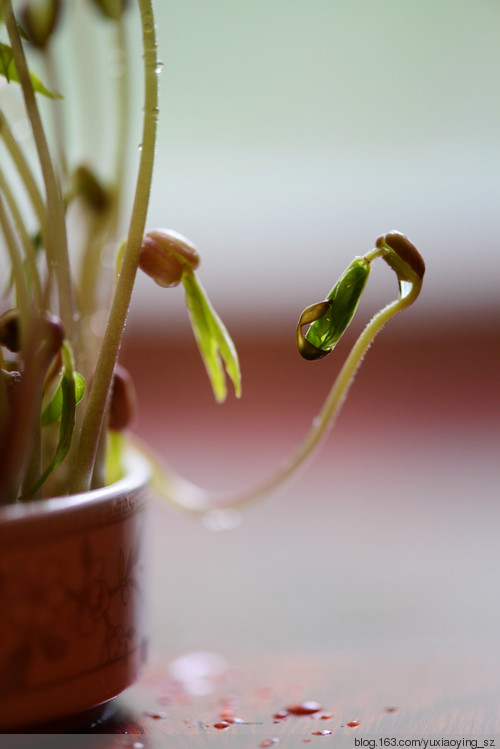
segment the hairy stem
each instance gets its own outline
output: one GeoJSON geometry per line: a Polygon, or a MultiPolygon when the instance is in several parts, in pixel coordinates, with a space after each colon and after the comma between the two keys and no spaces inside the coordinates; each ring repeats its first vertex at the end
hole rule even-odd
{"type": "Polygon", "coordinates": [[[144,52],[144,111],[142,148],[129,232],[120,273],[115,292],[94,377],[87,404],[74,466],[72,492],[88,490],[91,482],[95,459],[114,370],[118,355],[136,275],[149,201],[153,170],[158,110],[158,87],[156,71],[156,39],[152,4],[151,0],[139,0],[144,52]]]}
{"type": "MultiPolygon", "coordinates": [[[[421,279],[415,278],[407,293],[401,293],[398,299],[390,303],[375,315],[357,339],[327,396],[321,409],[312,422],[311,428],[302,441],[289,457],[283,461],[271,475],[245,489],[222,496],[205,490],[192,484],[176,474],[164,474],[160,467],[155,473],[155,478],[153,483],[160,492],[180,506],[194,512],[205,512],[216,509],[238,507],[261,499],[277,489],[302,467],[334,422],[344,401],[355,374],[374,338],[386,323],[398,313],[413,303],[420,293],[421,279]]],[[[386,251],[377,249],[367,255],[366,259],[370,261],[377,257],[383,257],[386,251]]]]}

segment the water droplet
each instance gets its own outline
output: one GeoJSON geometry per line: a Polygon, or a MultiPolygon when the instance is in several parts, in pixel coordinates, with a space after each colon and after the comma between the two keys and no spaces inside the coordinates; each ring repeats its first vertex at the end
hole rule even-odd
{"type": "Polygon", "coordinates": [[[159,75],[160,75],[163,70],[164,66],[164,62],[160,59],[157,59],[156,66],[156,74],[159,75]]]}
{"type": "Polygon", "coordinates": [[[148,717],[155,720],[163,720],[167,718],[167,714],[164,712],[160,712],[148,711],[144,714],[148,717]]]}
{"type": "Polygon", "coordinates": [[[324,713],[318,717],[323,720],[328,720],[332,718],[333,718],[333,713],[324,713]]]}
{"type": "Polygon", "coordinates": [[[206,528],[212,532],[216,532],[235,529],[240,524],[241,520],[241,515],[237,510],[229,509],[223,510],[211,510],[205,513],[202,517],[202,521],[206,528]]]}
{"type": "Polygon", "coordinates": [[[143,145],[141,142],[139,145],[138,143],[138,150],[141,151],[142,151],[143,145]]]}
{"type": "Polygon", "coordinates": [[[218,730],[225,730],[230,727],[231,724],[227,721],[223,721],[216,723],[212,726],[218,730]]]}
{"type": "Polygon", "coordinates": [[[313,701],[305,701],[305,702],[298,704],[290,706],[286,710],[290,715],[299,716],[304,716],[311,715],[318,712],[322,710],[322,706],[318,703],[313,701]]]}
{"type": "Polygon", "coordinates": [[[287,710],[281,710],[274,714],[273,718],[277,721],[284,720],[288,718],[289,714],[287,710]]]}
{"type": "Polygon", "coordinates": [[[320,736],[332,735],[332,730],[328,729],[325,729],[321,730],[315,731],[314,730],[313,735],[320,736]]]}
{"type": "Polygon", "coordinates": [[[395,705],[390,705],[385,708],[385,712],[388,713],[393,713],[397,711],[398,709],[399,708],[395,705]]]}
{"type": "Polygon", "coordinates": [[[270,739],[265,739],[261,742],[260,747],[264,748],[262,749],[266,749],[278,743],[279,743],[280,739],[278,738],[268,738],[270,739]]]}
{"type": "Polygon", "coordinates": [[[355,727],[359,726],[359,720],[352,720],[354,721],[350,721],[345,724],[349,727],[355,727]]]}
{"type": "Polygon", "coordinates": [[[134,742],[132,745],[132,749],[144,749],[144,744],[140,742],[134,742]]]}

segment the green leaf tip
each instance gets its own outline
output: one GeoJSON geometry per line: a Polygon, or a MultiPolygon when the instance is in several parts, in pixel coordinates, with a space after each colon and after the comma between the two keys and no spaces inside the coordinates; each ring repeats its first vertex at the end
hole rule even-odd
{"type": "MultiPolygon", "coordinates": [[[[6,78],[7,82],[15,82],[19,83],[18,73],[15,65],[13,53],[11,47],[4,43],[0,43],[0,75],[6,78]]],[[[57,92],[49,90],[35,73],[29,71],[32,86],[34,91],[44,96],[55,100],[63,98],[61,94],[57,92]]]]}
{"type": "MultiPolygon", "coordinates": [[[[62,380],[63,374],[53,395],[42,412],[41,417],[41,427],[47,426],[61,419],[63,410],[63,395],[62,380]]],[[[74,376],[75,404],[78,405],[82,399],[85,393],[86,385],[84,377],[79,373],[75,371],[74,376]]]]}
{"type": "Polygon", "coordinates": [[[204,289],[192,270],[186,268],[182,275],[186,298],[186,304],[194,334],[210,380],[216,401],[221,404],[227,397],[226,372],[233,384],[236,397],[241,397],[241,376],[238,356],[233,342],[225,326],[213,308],[204,289]]]}
{"type": "Polygon", "coordinates": [[[365,257],[356,257],[339,279],[328,295],[325,301],[311,305],[302,312],[297,327],[297,347],[302,357],[308,360],[316,360],[322,358],[331,352],[346,330],[352,319],[369,276],[370,270],[370,263],[365,257]],[[304,336],[302,331],[303,327],[307,324],[311,325],[304,336]]]}
{"type": "Polygon", "coordinates": [[[37,492],[43,485],[48,477],[62,462],[68,453],[71,445],[75,424],[75,418],[77,399],[83,397],[85,385],[83,377],[75,372],[73,354],[69,343],[66,339],[62,345],[61,349],[63,368],[61,379],[54,398],[56,399],[51,407],[52,399],[49,404],[50,410],[45,418],[47,424],[51,423],[49,419],[52,415],[57,414],[60,405],[60,414],[53,419],[60,422],[58,443],[54,455],[37,481],[20,499],[27,500],[37,492]],[[60,388],[60,395],[57,394],[60,388]]]}

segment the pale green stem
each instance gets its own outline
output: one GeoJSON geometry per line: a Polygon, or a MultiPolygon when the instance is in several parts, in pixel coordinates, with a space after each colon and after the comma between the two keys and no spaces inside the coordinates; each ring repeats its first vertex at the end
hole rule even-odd
{"type": "Polygon", "coordinates": [[[12,266],[16,291],[16,300],[21,314],[21,335],[23,350],[28,352],[25,359],[22,386],[23,398],[18,391],[11,400],[17,406],[11,406],[10,415],[4,407],[2,417],[7,417],[6,423],[0,425],[0,452],[5,463],[0,476],[0,503],[14,502],[19,484],[24,478],[27,470],[36,472],[40,463],[40,430],[39,421],[34,421],[41,396],[41,387],[33,363],[33,336],[30,300],[20,252],[5,209],[2,195],[0,193],[0,227],[5,238],[12,266]]]}
{"type": "Polygon", "coordinates": [[[115,44],[117,52],[117,63],[124,67],[116,79],[116,109],[115,160],[113,178],[112,203],[110,211],[104,216],[99,216],[93,221],[83,254],[83,259],[79,282],[82,305],[82,317],[88,317],[96,311],[97,277],[100,271],[100,258],[102,246],[107,241],[115,241],[116,237],[122,200],[127,157],[127,148],[129,128],[129,103],[130,81],[124,13],[113,25],[115,34],[115,44]]]}
{"type": "Polygon", "coordinates": [[[117,126],[115,160],[115,186],[117,203],[115,220],[117,220],[123,192],[124,180],[126,176],[127,154],[130,116],[129,112],[130,72],[126,30],[123,13],[116,25],[116,47],[119,53],[119,62],[123,68],[117,80],[117,126]]]}
{"type": "MultiPolygon", "coordinates": [[[[205,490],[192,484],[174,473],[163,475],[160,466],[155,472],[156,485],[160,492],[185,509],[196,512],[205,512],[216,509],[238,507],[262,499],[283,485],[305,463],[333,423],[339,412],[355,374],[366,352],[377,334],[392,317],[413,303],[420,293],[421,279],[415,278],[407,294],[403,294],[376,314],[357,339],[335,381],[318,415],[313,419],[311,427],[304,439],[288,458],[281,463],[273,474],[248,488],[223,496],[205,490]]],[[[369,261],[387,254],[386,249],[377,249],[365,256],[369,261]]]]}
{"type": "Polygon", "coordinates": [[[26,229],[20,211],[13,194],[0,167],[0,192],[3,192],[8,207],[15,224],[21,242],[24,249],[30,281],[32,285],[34,300],[38,307],[42,302],[42,293],[40,279],[36,262],[33,242],[26,229]]]}
{"type": "Polygon", "coordinates": [[[78,449],[76,453],[71,492],[86,491],[90,486],[98,444],[111,385],[136,276],[148,207],[152,179],[155,149],[158,108],[158,87],[156,71],[156,39],[152,4],[151,0],[139,0],[144,50],[144,110],[142,148],[129,232],[122,265],[111,308],[82,425],[78,449]]]}
{"type": "Polygon", "coordinates": [[[108,298],[105,303],[100,297],[100,276],[103,269],[101,264],[102,248],[106,242],[108,227],[108,214],[89,217],[85,230],[87,234],[82,255],[82,260],[78,276],[78,282],[80,305],[80,336],[83,352],[80,361],[80,365],[86,376],[92,376],[101,342],[92,331],[91,323],[93,314],[99,309],[99,302],[102,301],[102,307],[105,308],[109,302],[108,298]]]}
{"type": "Polygon", "coordinates": [[[6,3],[5,19],[19,80],[23,93],[26,110],[32,126],[46,191],[46,250],[50,262],[53,263],[58,284],[60,313],[64,324],[67,338],[74,342],[74,308],[72,282],[70,272],[63,198],[51,158],[44,129],[42,123],[16,21],[13,13],[11,0],[6,3]]]}
{"type": "MultiPolygon", "coordinates": [[[[66,181],[68,174],[68,168],[66,154],[66,134],[64,118],[64,112],[61,99],[52,102],[51,110],[53,122],[53,132],[58,158],[61,177],[66,181]]],[[[43,60],[49,87],[54,91],[59,91],[60,87],[52,50],[49,44],[43,51],[43,60]]]]}
{"type": "Polygon", "coordinates": [[[3,112],[0,109],[0,134],[5,144],[18,173],[23,183],[41,227],[43,229],[46,223],[46,215],[44,201],[41,193],[29,165],[10,128],[3,112]]]}
{"type": "Polygon", "coordinates": [[[413,285],[409,295],[403,296],[389,304],[375,315],[358,338],[350,352],[331,389],[320,411],[312,423],[311,429],[297,449],[288,460],[284,462],[278,472],[253,490],[249,492],[247,497],[243,494],[241,501],[245,502],[257,498],[261,494],[266,494],[274,490],[303,464],[313,451],[334,421],[347,395],[350,386],[366,352],[376,336],[387,322],[395,315],[414,302],[419,292],[413,285]]]}
{"type": "Polygon", "coordinates": [[[30,315],[30,307],[29,296],[22,261],[22,257],[5,209],[4,202],[0,193],[0,227],[4,236],[11,261],[16,293],[16,301],[20,309],[23,328],[23,333],[26,333],[30,315]]]}

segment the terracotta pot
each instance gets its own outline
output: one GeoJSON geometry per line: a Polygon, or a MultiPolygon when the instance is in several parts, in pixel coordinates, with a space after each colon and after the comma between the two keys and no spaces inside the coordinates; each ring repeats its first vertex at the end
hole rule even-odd
{"type": "Polygon", "coordinates": [[[134,681],[145,658],[146,648],[144,590],[144,534],[146,498],[149,469],[144,459],[132,452],[127,458],[128,476],[109,487],[74,496],[0,507],[0,732],[12,732],[50,724],[67,729],[79,727],[102,713],[105,705],[134,681]]]}

